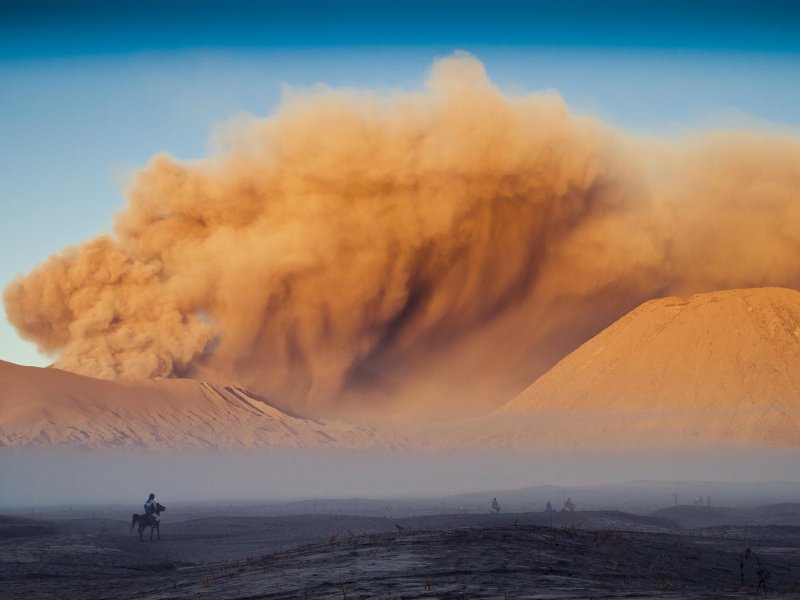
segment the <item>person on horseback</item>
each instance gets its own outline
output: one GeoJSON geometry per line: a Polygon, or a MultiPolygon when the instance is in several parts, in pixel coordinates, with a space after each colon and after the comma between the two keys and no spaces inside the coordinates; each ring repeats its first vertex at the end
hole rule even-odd
{"type": "Polygon", "coordinates": [[[152,541],[154,532],[158,533],[158,538],[160,541],[160,513],[166,510],[166,507],[155,500],[155,494],[151,493],[144,505],[144,514],[133,514],[131,518],[131,532],[133,532],[134,527],[138,526],[139,535],[140,541],[143,541],[143,532],[145,528],[150,527],[150,540],[152,541]]]}
{"type": "Polygon", "coordinates": [[[155,494],[150,492],[148,499],[144,505],[145,514],[147,517],[150,523],[156,523],[159,521],[159,517],[156,511],[156,507],[155,494]]]}

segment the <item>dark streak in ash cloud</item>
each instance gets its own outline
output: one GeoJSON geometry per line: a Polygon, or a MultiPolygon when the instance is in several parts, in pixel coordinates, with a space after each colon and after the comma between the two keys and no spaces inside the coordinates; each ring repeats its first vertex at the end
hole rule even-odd
{"type": "Polygon", "coordinates": [[[242,382],[283,405],[306,414],[471,414],[496,407],[589,337],[644,300],[663,295],[765,285],[800,287],[800,142],[796,137],[732,131],[699,134],[678,142],[636,138],[587,116],[574,116],[556,93],[507,96],[492,85],[479,62],[465,54],[437,61],[424,92],[389,95],[318,88],[308,92],[289,92],[275,116],[231,124],[225,146],[207,160],[182,163],[162,153],[138,173],[111,237],[102,236],[56,254],[31,273],[12,282],[3,292],[7,314],[22,336],[57,356],[61,368],[98,377],[132,379],[175,375],[242,382]]]}

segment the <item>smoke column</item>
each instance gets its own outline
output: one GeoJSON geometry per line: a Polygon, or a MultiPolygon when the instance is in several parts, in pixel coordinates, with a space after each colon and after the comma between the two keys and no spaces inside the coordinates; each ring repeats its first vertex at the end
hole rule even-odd
{"type": "Polygon", "coordinates": [[[492,85],[477,59],[461,54],[436,62],[424,91],[389,96],[327,89],[288,93],[274,116],[232,124],[218,152],[203,161],[181,162],[161,153],[136,175],[112,237],[102,236],[68,249],[6,286],[5,311],[21,335],[57,357],[60,368],[102,378],[199,377],[247,384],[282,405],[306,414],[474,414],[498,406],[586,339],[641,302],[657,296],[766,285],[800,287],[800,141],[796,137],[732,131],[700,134],[678,142],[638,138],[586,116],[574,116],[556,93],[507,96],[492,85]]]}

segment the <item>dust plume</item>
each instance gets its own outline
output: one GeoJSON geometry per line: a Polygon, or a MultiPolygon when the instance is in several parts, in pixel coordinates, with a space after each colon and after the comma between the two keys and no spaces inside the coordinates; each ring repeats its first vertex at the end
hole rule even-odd
{"type": "Polygon", "coordinates": [[[236,381],[304,414],[473,414],[498,406],[576,346],[642,301],[654,297],[764,284],[800,288],[800,141],[796,137],[732,131],[700,134],[678,142],[637,138],[588,116],[573,115],[555,92],[510,97],[492,85],[478,60],[459,54],[435,63],[424,91],[387,95],[322,88],[288,92],[275,115],[232,124],[217,153],[203,161],[181,162],[161,153],[136,175],[112,237],[99,237],[53,256],[27,276],[19,276],[3,292],[7,314],[21,335],[58,356],[58,366],[95,377],[135,379],[162,375],[236,381]]]}

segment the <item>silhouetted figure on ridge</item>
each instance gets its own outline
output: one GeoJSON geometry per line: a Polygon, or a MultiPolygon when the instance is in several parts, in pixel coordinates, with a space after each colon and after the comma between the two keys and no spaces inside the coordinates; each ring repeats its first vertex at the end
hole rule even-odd
{"type": "Polygon", "coordinates": [[[145,516],[147,517],[150,524],[156,524],[160,519],[156,511],[156,507],[155,494],[150,492],[148,499],[144,504],[145,516]]]}

